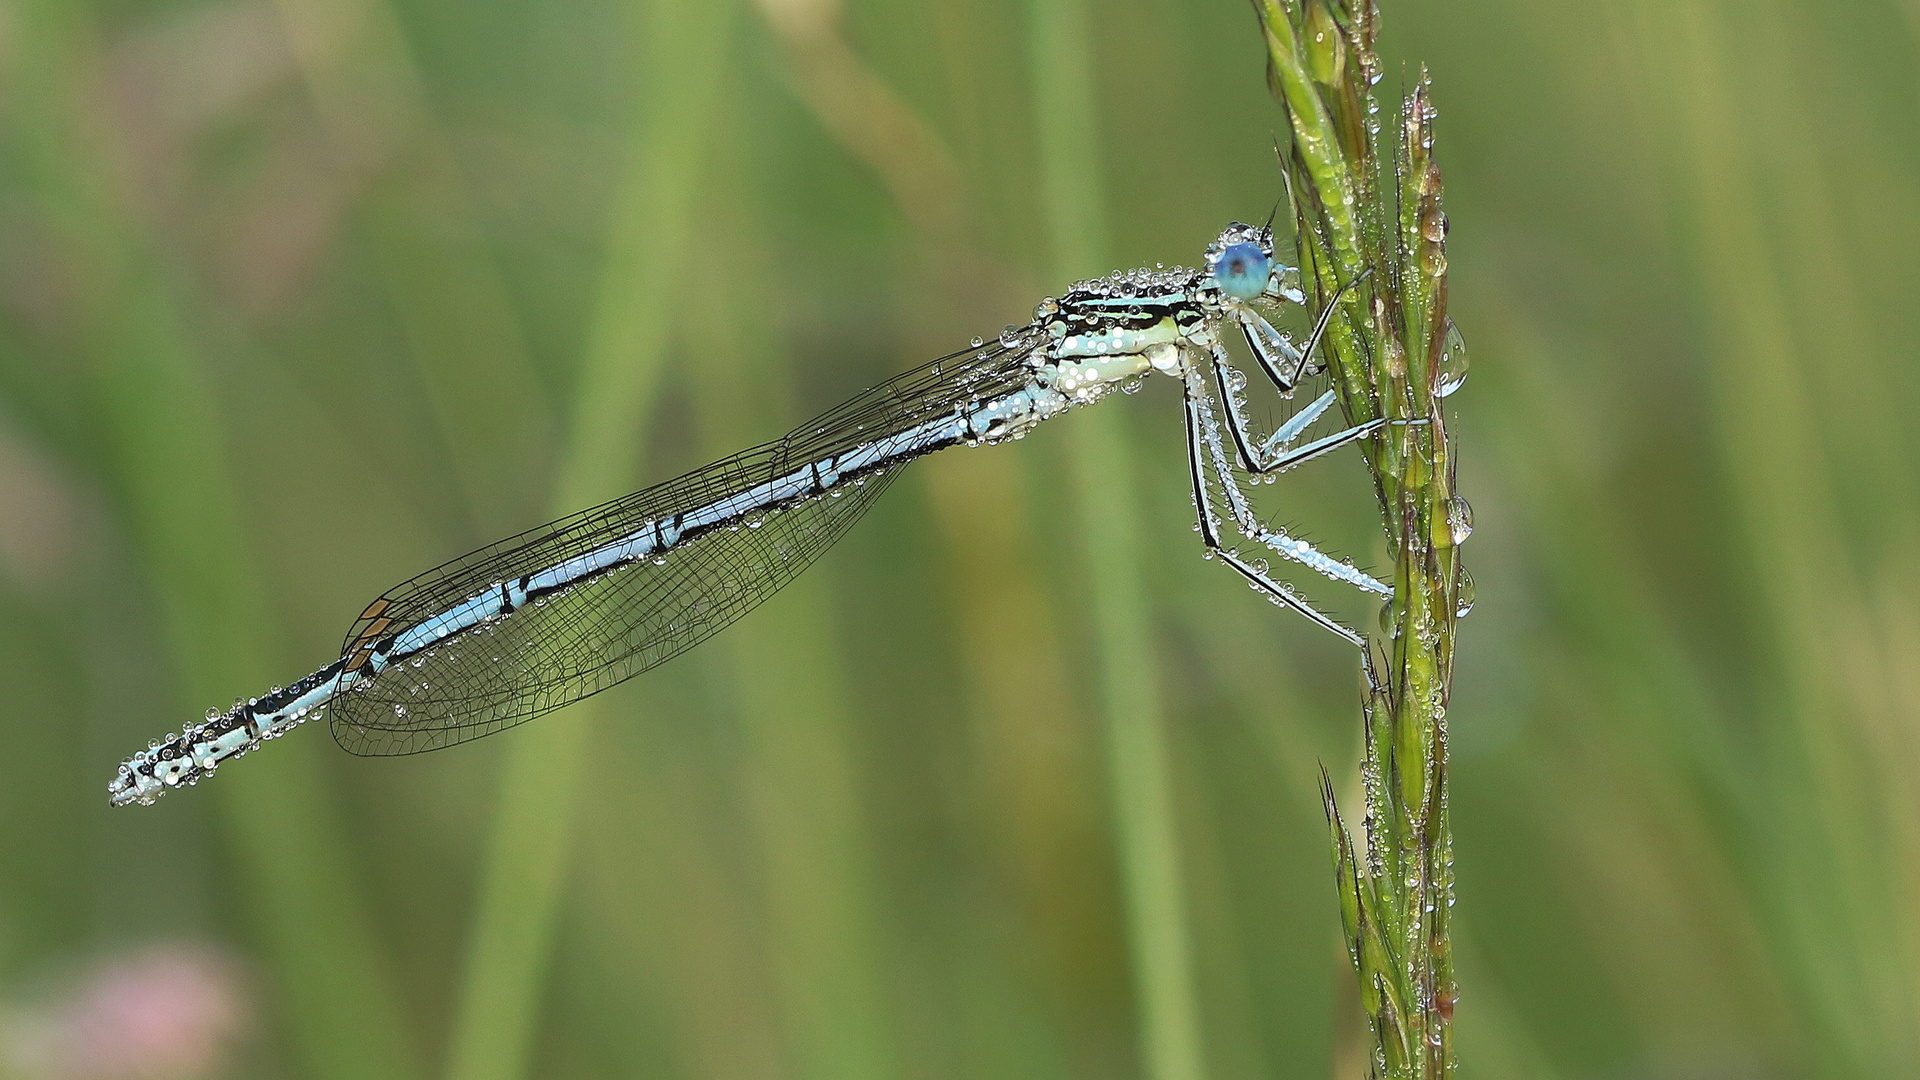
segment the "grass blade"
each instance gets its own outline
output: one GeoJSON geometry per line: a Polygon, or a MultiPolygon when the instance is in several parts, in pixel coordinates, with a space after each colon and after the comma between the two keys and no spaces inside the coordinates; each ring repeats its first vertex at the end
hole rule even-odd
{"type": "MultiPolygon", "coordinates": [[[[1176,819],[1156,664],[1148,624],[1136,488],[1128,443],[1117,414],[1089,409],[1071,419],[1070,478],[1080,513],[1097,660],[1099,705],[1106,721],[1112,792],[1123,874],[1136,997],[1142,1028],[1143,1073],[1152,1080],[1202,1080],[1204,1067],[1178,848],[1176,819]]],[[[1040,150],[1042,199],[1056,279],[1106,270],[1106,239],[1088,8],[1078,0],[1032,0],[1030,33],[1040,150]]]]}
{"type": "MultiPolygon", "coordinates": [[[[630,177],[615,208],[616,219],[582,371],[573,423],[556,480],[552,511],[559,515],[618,495],[631,485],[636,439],[655,395],[674,308],[674,286],[690,240],[690,212],[701,167],[705,163],[734,5],[696,0],[658,0],[647,8],[646,96],[640,109],[630,177]]],[[[488,849],[447,1067],[450,1080],[511,1080],[526,1073],[566,868],[586,739],[605,700],[593,700],[566,710],[507,746],[500,810],[488,849]]]]}

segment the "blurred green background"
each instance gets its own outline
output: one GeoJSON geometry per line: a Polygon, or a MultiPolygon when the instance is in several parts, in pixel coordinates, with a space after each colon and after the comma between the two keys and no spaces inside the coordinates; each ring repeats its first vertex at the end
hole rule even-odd
{"type": "MultiPolygon", "coordinates": [[[[772,436],[867,384],[1016,321],[1070,276],[1158,262],[1191,264],[1227,220],[1262,220],[1281,195],[1255,18],[1241,0],[1099,0],[1086,22],[1102,181],[1085,192],[1112,265],[1062,267],[1044,237],[1035,98],[1053,64],[1023,0],[463,0],[17,0],[0,8],[0,1055],[3,1076],[1096,1078],[1144,1076],[1065,428],[920,463],[810,575],[705,648],[570,711],[479,744],[406,760],[354,760],[305,729],[206,786],[133,811],[105,806],[112,766],[152,736],[325,663],[362,604],[396,581],[484,542],[772,436]],[[503,784],[522,801],[519,830],[493,835],[503,784]],[[476,934],[482,895],[508,930],[476,934]],[[511,850],[552,872],[521,879],[511,850]]],[[[1476,356],[1456,409],[1479,601],[1463,628],[1451,711],[1463,1069],[1473,1077],[1920,1077],[1920,365],[1920,6],[1908,0],[1637,0],[1608,4],[1384,0],[1388,100],[1422,60],[1434,69],[1450,218],[1453,310],[1476,356]]],[[[1133,445],[1148,593],[1206,1076],[1360,1076],[1365,1049],[1334,907],[1315,762],[1356,791],[1356,664],[1340,642],[1274,610],[1198,555],[1171,386],[1107,405],[1133,445]]],[[[1266,510],[1338,550],[1381,561],[1360,463],[1347,455],[1262,492],[1266,510]]]]}

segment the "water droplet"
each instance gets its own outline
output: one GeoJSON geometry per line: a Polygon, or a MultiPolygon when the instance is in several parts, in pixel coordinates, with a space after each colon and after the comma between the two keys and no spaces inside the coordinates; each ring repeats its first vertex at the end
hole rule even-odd
{"type": "Polygon", "coordinates": [[[1378,616],[1380,629],[1385,636],[1390,639],[1397,637],[1399,633],[1398,618],[1398,613],[1393,600],[1389,599],[1381,605],[1378,616]]]}
{"type": "Polygon", "coordinates": [[[1463,383],[1469,366],[1469,359],[1463,337],[1449,318],[1443,344],[1443,350],[1435,375],[1433,394],[1438,397],[1446,397],[1457,391],[1463,383]]]}
{"type": "Polygon", "coordinates": [[[1464,497],[1457,494],[1449,498],[1446,507],[1446,517],[1453,543],[1457,545],[1464,543],[1473,532],[1473,516],[1471,506],[1464,497]]]}
{"type": "Polygon", "coordinates": [[[976,336],[971,339],[970,345],[975,348],[981,347],[984,343],[983,338],[976,336]]]}
{"type": "Polygon", "coordinates": [[[1476,589],[1471,575],[1463,566],[1459,571],[1459,577],[1455,600],[1456,617],[1464,617],[1469,614],[1476,600],[1476,589]]]}
{"type": "Polygon", "coordinates": [[[1001,345],[1006,348],[1013,348],[1019,346],[1022,327],[1013,324],[1009,324],[1004,327],[999,339],[1001,345]]]}

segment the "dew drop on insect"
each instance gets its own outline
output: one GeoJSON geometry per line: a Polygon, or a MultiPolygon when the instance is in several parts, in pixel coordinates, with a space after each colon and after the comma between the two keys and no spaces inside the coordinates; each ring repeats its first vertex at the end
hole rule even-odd
{"type": "Polygon", "coordinates": [[[1459,579],[1456,594],[1455,608],[1457,617],[1464,617],[1470,613],[1476,598],[1476,589],[1471,575],[1463,566],[1459,572],[1459,579]]]}
{"type": "Polygon", "coordinates": [[[972,347],[976,348],[981,347],[984,343],[981,337],[975,336],[977,337],[972,338],[970,343],[972,347]]]}
{"type": "Polygon", "coordinates": [[[1437,368],[1433,391],[1436,397],[1446,397],[1457,391],[1464,382],[1469,364],[1469,360],[1464,340],[1454,323],[1449,318],[1443,344],[1442,354],[1437,368]]]}
{"type": "Polygon", "coordinates": [[[1011,349],[1019,345],[1021,328],[1011,323],[1004,327],[999,339],[1000,343],[1003,347],[1011,349]]]}
{"type": "Polygon", "coordinates": [[[220,710],[216,707],[210,707],[206,710],[205,717],[208,721],[220,717],[220,710]]]}
{"type": "Polygon", "coordinates": [[[1464,497],[1457,494],[1448,499],[1446,507],[1446,516],[1452,540],[1455,545],[1463,544],[1473,532],[1473,518],[1471,506],[1464,497]]]}

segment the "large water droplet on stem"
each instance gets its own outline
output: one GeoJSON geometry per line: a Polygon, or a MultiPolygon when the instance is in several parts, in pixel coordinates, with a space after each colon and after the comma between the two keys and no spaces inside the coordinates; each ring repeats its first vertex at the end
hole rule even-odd
{"type": "Polygon", "coordinates": [[[1380,629],[1386,638],[1391,639],[1398,637],[1400,629],[1398,618],[1398,610],[1394,600],[1390,598],[1381,605],[1378,616],[1380,629]]]}
{"type": "Polygon", "coordinates": [[[1457,494],[1449,498],[1446,505],[1446,518],[1452,540],[1455,545],[1462,544],[1471,535],[1473,528],[1473,518],[1471,506],[1464,497],[1457,494]]]}
{"type": "Polygon", "coordinates": [[[1455,609],[1457,617],[1464,617],[1470,613],[1476,599],[1476,589],[1471,574],[1462,566],[1459,571],[1458,584],[1455,596],[1455,609]]]}
{"type": "Polygon", "coordinates": [[[1469,364],[1469,359],[1463,338],[1454,323],[1449,318],[1443,342],[1442,351],[1434,376],[1433,394],[1438,397],[1446,397],[1457,391],[1464,382],[1469,364]]]}

